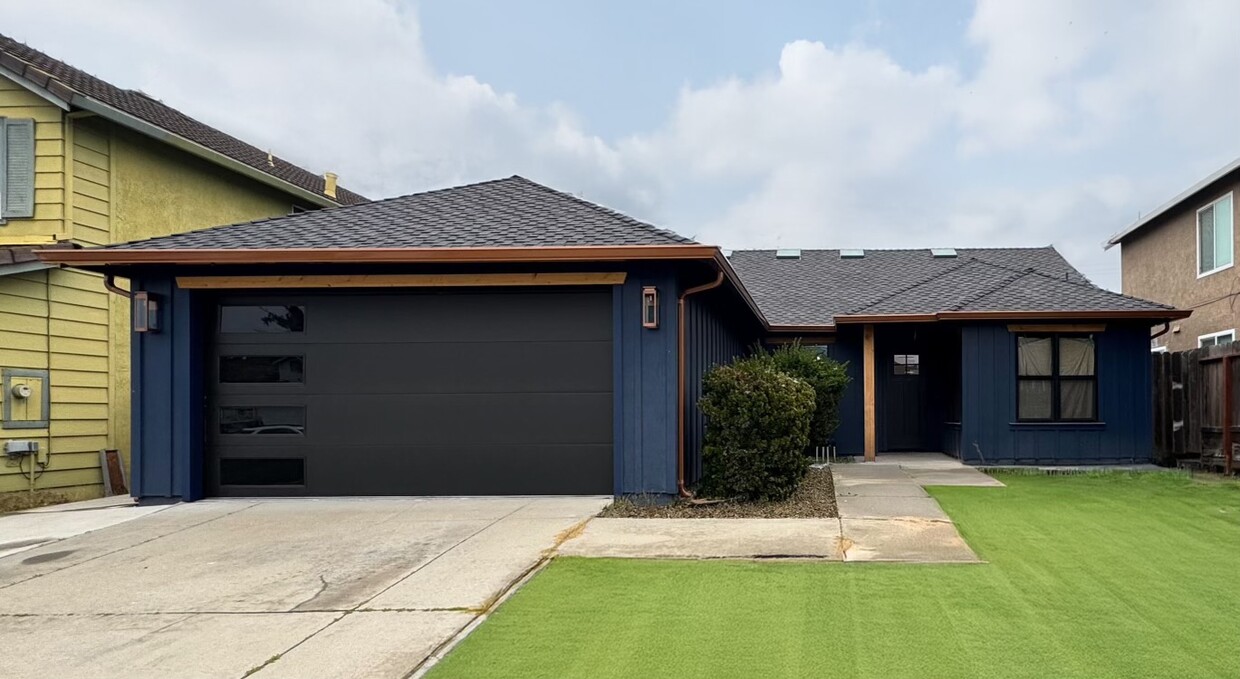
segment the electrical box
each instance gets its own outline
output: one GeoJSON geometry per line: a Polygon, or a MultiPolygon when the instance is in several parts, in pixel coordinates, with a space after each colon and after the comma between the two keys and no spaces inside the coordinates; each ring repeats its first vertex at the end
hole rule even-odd
{"type": "Polygon", "coordinates": [[[39,451],[39,442],[30,440],[10,440],[3,443],[3,450],[5,455],[13,457],[27,455],[37,455],[39,451]]]}
{"type": "Polygon", "coordinates": [[[0,413],[0,428],[9,429],[40,429],[48,427],[50,401],[49,396],[50,389],[47,370],[37,370],[8,368],[0,371],[0,381],[2,409],[0,413]]]}

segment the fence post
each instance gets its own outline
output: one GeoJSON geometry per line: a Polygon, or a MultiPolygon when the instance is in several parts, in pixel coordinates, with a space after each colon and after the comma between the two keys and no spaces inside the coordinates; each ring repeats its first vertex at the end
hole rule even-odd
{"type": "Polygon", "coordinates": [[[1233,383],[1231,366],[1233,357],[1230,353],[1222,358],[1223,383],[1222,443],[1224,459],[1225,473],[1230,475],[1233,469],[1232,438],[1232,421],[1233,383]]]}

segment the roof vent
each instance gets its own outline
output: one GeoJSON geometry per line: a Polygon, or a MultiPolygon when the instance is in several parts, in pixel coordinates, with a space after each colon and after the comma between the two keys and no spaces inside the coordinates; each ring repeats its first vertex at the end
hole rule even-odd
{"type": "Polygon", "coordinates": [[[953,248],[932,248],[930,251],[934,258],[953,258],[957,257],[957,251],[953,248]]]}
{"type": "Polygon", "coordinates": [[[840,259],[857,259],[865,257],[865,249],[840,249],[840,259]]]}
{"type": "Polygon", "coordinates": [[[801,249],[778,249],[775,254],[776,259],[800,259],[801,255],[801,249]]]}
{"type": "Polygon", "coordinates": [[[727,249],[722,249],[721,251],[724,257],[729,259],[732,255],[733,250],[727,249]]]}

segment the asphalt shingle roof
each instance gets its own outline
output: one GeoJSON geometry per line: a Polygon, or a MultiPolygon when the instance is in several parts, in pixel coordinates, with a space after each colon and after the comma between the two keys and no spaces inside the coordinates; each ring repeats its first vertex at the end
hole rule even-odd
{"type": "Polygon", "coordinates": [[[1051,247],[1038,248],[958,249],[956,257],[935,258],[929,250],[866,250],[864,258],[841,258],[838,250],[805,250],[798,259],[777,259],[773,250],[734,251],[728,259],[757,304],[772,325],[832,325],[840,315],[929,314],[950,311],[1137,311],[1166,310],[1170,307],[1104,290],[1092,284],[1051,247]]]}
{"type": "Polygon", "coordinates": [[[108,246],[113,249],[276,249],[301,248],[430,248],[663,245],[694,244],[692,240],[518,176],[497,180],[415,194],[344,207],[330,208],[252,222],[203,229],[152,239],[108,246]]]}
{"type": "MultiPolygon", "coordinates": [[[[76,93],[89,97],[174,134],[298,187],[323,196],[325,178],[278,157],[269,157],[267,152],[201,122],[138,91],[120,88],[4,35],[0,35],[0,65],[47,89],[55,95],[66,99],[76,93]]],[[[365,202],[367,198],[338,186],[335,201],[343,205],[365,202]]]]}

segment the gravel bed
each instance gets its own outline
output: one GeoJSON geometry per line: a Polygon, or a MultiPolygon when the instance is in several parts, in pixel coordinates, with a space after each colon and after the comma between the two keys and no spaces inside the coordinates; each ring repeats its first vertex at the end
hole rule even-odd
{"type": "Polygon", "coordinates": [[[810,469],[794,496],[787,500],[776,502],[756,502],[726,501],[717,503],[697,505],[679,501],[673,504],[662,506],[638,504],[630,500],[622,499],[617,501],[603,511],[600,516],[607,518],[834,518],[838,516],[832,478],[829,469],[810,469]]]}

